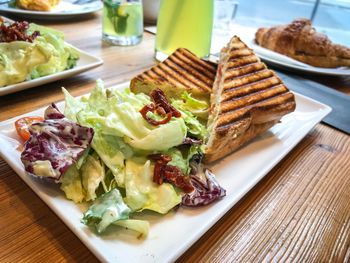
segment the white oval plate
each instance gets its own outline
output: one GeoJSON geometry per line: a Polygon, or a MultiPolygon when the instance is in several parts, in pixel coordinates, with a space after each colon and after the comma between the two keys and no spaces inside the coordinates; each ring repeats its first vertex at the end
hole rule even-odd
{"type": "Polygon", "coordinates": [[[50,11],[34,11],[11,7],[7,3],[3,4],[0,4],[0,11],[22,17],[28,19],[28,18],[47,19],[66,19],[74,17],[78,15],[84,15],[92,13],[98,11],[102,8],[102,1],[98,0],[61,0],[59,4],[54,8],[50,11]],[[78,1],[82,2],[80,5],[78,1]]]}
{"type": "Polygon", "coordinates": [[[340,76],[350,76],[350,68],[346,67],[332,68],[323,68],[311,66],[293,59],[278,53],[259,46],[255,43],[251,42],[250,46],[261,59],[268,64],[281,68],[287,69],[293,71],[306,73],[311,74],[325,75],[340,76]]]}
{"type": "Polygon", "coordinates": [[[218,61],[219,53],[222,47],[226,45],[232,36],[235,35],[239,36],[262,60],[268,64],[283,69],[291,71],[315,75],[315,74],[320,75],[345,76],[350,76],[350,67],[328,68],[314,67],[273,51],[262,47],[256,44],[255,40],[255,36],[256,28],[242,26],[237,24],[236,23],[231,31],[216,30],[213,35],[212,46],[211,50],[212,56],[212,61],[218,61]]]}

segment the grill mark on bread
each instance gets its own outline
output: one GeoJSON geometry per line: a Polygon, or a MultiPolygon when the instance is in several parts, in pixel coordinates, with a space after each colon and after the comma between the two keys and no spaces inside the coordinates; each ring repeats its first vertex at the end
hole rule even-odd
{"type": "Polygon", "coordinates": [[[204,89],[209,91],[212,90],[207,87],[209,86],[210,88],[213,84],[214,74],[210,77],[207,76],[206,72],[203,68],[199,67],[196,67],[196,63],[192,63],[184,61],[177,57],[178,56],[174,56],[165,63],[169,66],[173,65],[174,67],[178,67],[180,71],[183,71],[183,76],[188,78],[192,80],[196,85],[200,86],[204,89]]]}
{"type": "MultiPolygon", "coordinates": [[[[201,94],[209,94],[212,88],[216,72],[217,65],[211,62],[202,60],[186,49],[182,48],[178,49],[163,62],[162,62],[134,78],[132,83],[136,83],[135,80],[142,82],[148,82],[161,85],[167,83],[175,88],[180,87],[190,92],[201,94]]],[[[135,89],[137,87],[132,85],[131,90],[135,89]]]]}
{"type": "Polygon", "coordinates": [[[234,119],[231,119],[231,121],[227,123],[221,124],[223,125],[218,126],[215,128],[216,132],[220,133],[224,133],[225,131],[226,130],[237,124],[245,119],[250,117],[251,115],[249,111],[247,110],[242,109],[242,114],[238,115],[238,117],[234,119]]]}
{"type": "Polygon", "coordinates": [[[148,76],[149,74],[149,78],[152,82],[153,79],[166,80],[162,75],[163,74],[156,71],[158,70],[154,69],[152,69],[148,71],[147,74],[148,76]]]}
{"type": "Polygon", "coordinates": [[[274,109],[279,105],[282,103],[286,104],[293,103],[294,106],[294,97],[293,93],[289,92],[287,92],[280,95],[275,95],[277,96],[270,98],[272,99],[267,99],[256,104],[256,105],[254,106],[260,110],[268,111],[266,110],[274,109]],[[277,98],[279,98],[278,102],[276,99],[274,98],[278,96],[282,96],[277,98]],[[279,100],[283,100],[282,102],[279,100]]]}
{"type": "Polygon", "coordinates": [[[190,69],[189,71],[197,76],[206,83],[213,83],[216,73],[216,66],[210,67],[209,71],[208,68],[203,66],[202,63],[204,61],[198,60],[191,60],[189,59],[185,56],[180,53],[175,53],[173,54],[175,55],[170,58],[171,59],[177,64],[181,64],[181,66],[186,67],[190,69]]]}
{"type": "Polygon", "coordinates": [[[163,76],[158,74],[154,69],[152,69],[139,76],[141,77],[145,80],[147,80],[151,81],[155,79],[164,80],[166,80],[163,76]]]}
{"type": "Polygon", "coordinates": [[[190,62],[191,63],[193,63],[195,61],[197,65],[199,65],[210,72],[215,76],[216,72],[217,66],[216,64],[208,61],[204,61],[197,58],[194,54],[190,52],[186,49],[181,48],[177,50],[180,52],[175,52],[174,55],[176,55],[180,54],[187,58],[190,62]]]}
{"type": "Polygon", "coordinates": [[[275,108],[280,105],[292,102],[294,103],[294,95],[290,92],[286,92],[284,93],[280,93],[262,100],[257,103],[249,105],[246,105],[243,107],[231,110],[224,113],[221,113],[218,119],[216,128],[225,126],[228,127],[243,118],[245,118],[252,108],[255,108],[264,111],[268,111],[275,108]]]}
{"type": "Polygon", "coordinates": [[[246,86],[253,85],[258,82],[260,82],[274,76],[273,72],[267,69],[263,69],[252,73],[249,73],[244,75],[231,78],[229,80],[225,79],[224,89],[223,93],[227,93],[233,90],[237,90],[238,88],[246,86]]]}
{"type": "Polygon", "coordinates": [[[228,111],[231,111],[239,108],[243,106],[241,105],[247,106],[256,104],[259,102],[269,98],[278,95],[282,94],[288,91],[286,87],[282,84],[272,86],[266,89],[260,90],[256,92],[252,93],[225,101],[221,103],[221,112],[224,113],[228,111]]]}
{"type": "Polygon", "coordinates": [[[193,78],[193,76],[187,75],[185,70],[184,70],[176,64],[169,60],[167,60],[163,63],[158,66],[164,71],[171,77],[175,79],[180,83],[181,83],[186,87],[193,87],[193,86],[199,89],[204,91],[208,91],[209,90],[206,86],[206,85],[199,81],[196,81],[196,78],[193,78]]]}
{"type": "Polygon", "coordinates": [[[250,95],[250,94],[261,91],[266,90],[277,85],[281,84],[281,80],[275,76],[272,76],[249,83],[244,84],[246,85],[238,86],[240,87],[230,89],[226,91],[222,94],[221,102],[224,103],[227,101],[244,96],[250,95]]]}
{"type": "Polygon", "coordinates": [[[176,85],[184,86],[185,84],[183,82],[179,81],[179,79],[172,74],[167,74],[167,70],[170,70],[167,67],[165,68],[161,66],[159,67],[154,67],[152,70],[152,72],[156,73],[157,75],[166,79],[166,81],[170,82],[171,84],[176,85]]]}
{"type": "Polygon", "coordinates": [[[251,56],[254,55],[251,49],[250,49],[243,47],[241,48],[232,50],[231,52],[232,52],[229,57],[229,62],[232,61],[245,57],[251,56]]]}
{"type": "Polygon", "coordinates": [[[229,72],[226,72],[226,79],[243,76],[243,75],[250,74],[254,74],[256,71],[261,70],[266,68],[265,64],[262,63],[258,61],[257,62],[248,64],[241,66],[238,67],[234,70],[231,69],[229,72]]]}
{"type": "Polygon", "coordinates": [[[227,64],[228,69],[230,69],[243,66],[257,62],[260,62],[258,58],[253,54],[250,55],[242,57],[234,58],[230,58],[227,64]]]}

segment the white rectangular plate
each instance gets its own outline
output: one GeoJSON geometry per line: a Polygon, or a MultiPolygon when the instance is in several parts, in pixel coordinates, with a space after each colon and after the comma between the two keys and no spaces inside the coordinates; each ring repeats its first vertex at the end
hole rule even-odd
{"type": "MultiPolygon", "coordinates": [[[[108,262],[167,262],[174,261],[194,243],[256,184],[318,123],[331,111],[330,107],[296,93],[296,111],[284,117],[280,123],[238,151],[210,167],[216,175],[219,182],[227,191],[227,197],[206,207],[195,209],[181,208],[164,216],[153,213],[146,213],[139,217],[148,220],[151,224],[150,234],[145,240],[138,240],[133,233],[117,228],[102,236],[97,236],[88,228],[79,222],[85,209],[85,205],[76,205],[70,201],[66,200],[56,184],[50,184],[26,175],[22,164],[20,160],[19,139],[15,132],[13,122],[21,116],[0,123],[0,155],[35,192],[62,220],[84,243],[101,261],[108,262]]],[[[43,115],[44,108],[22,115],[27,116],[43,115]]],[[[123,83],[117,88],[126,88],[129,83],[123,83]]],[[[57,105],[62,109],[64,105],[62,102],[57,105]]]]}
{"type": "Polygon", "coordinates": [[[43,77],[38,78],[33,80],[26,81],[4,87],[0,87],[0,96],[12,93],[31,88],[41,85],[45,84],[70,77],[89,70],[93,68],[97,67],[103,64],[103,60],[78,49],[80,53],[80,58],[77,62],[77,64],[74,68],[53,74],[43,77]]]}

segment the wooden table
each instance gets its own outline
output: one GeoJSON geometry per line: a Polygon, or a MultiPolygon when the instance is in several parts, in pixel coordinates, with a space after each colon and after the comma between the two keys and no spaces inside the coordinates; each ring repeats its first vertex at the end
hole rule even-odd
{"type": "MultiPolygon", "coordinates": [[[[327,126],[319,124],[308,134],[306,138],[212,228],[181,257],[179,261],[223,262],[224,261],[257,262],[274,260],[304,262],[350,262],[350,137],[345,134],[327,126]]],[[[4,161],[0,158],[0,262],[97,262],[96,258],[64,224],[35,194],[15,173],[4,161]]],[[[66,80],[20,92],[0,98],[0,121],[22,114],[63,99],[60,87],[64,86],[74,95],[81,95],[91,90],[97,78],[102,78],[108,86],[122,82],[141,72],[155,63],[153,59],[154,36],[146,33],[141,44],[134,47],[118,47],[105,45],[101,41],[101,26],[99,14],[84,20],[78,20],[60,23],[54,22],[46,24],[65,32],[67,41],[90,53],[103,58],[104,65],[94,70],[66,80]]],[[[350,94],[350,79],[325,79],[316,79],[350,94]]]]}

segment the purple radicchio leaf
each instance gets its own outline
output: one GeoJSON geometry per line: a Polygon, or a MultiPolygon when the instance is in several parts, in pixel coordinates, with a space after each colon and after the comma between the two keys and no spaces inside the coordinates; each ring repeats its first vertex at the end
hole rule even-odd
{"type": "Polygon", "coordinates": [[[53,102],[49,107],[45,110],[44,117],[46,120],[49,119],[61,119],[65,118],[65,115],[61,113],[57,107],[53,102]]]}
{"type": "Polygon", "coordinates": [[[193,192],[186,194],[182,197],[182,205],[191,207],[195,207],[207,205],[216,200],[225,196],[227,191],[221,187],[209,169],[205,169],[204,172],[205,176],[205,180],[195,175],[190,175],[191,182],[195,189],[193,192]]]}
{"type": "Polygon", "coordinates": [[[58,109],[54,103],[45,110],[45,120],[42,122],[34,123],[28,128],[31,135],[30,139],[26,142],[24,150],[21,155],[21,159],[28,173],[37,176],[50,178],[59,181],[62,174],[66,172],[69,167],[76,162],[89,147],[91,143],[94,133],[93,129],[82,126],[65,118],[65,117],[58,109]],[[35,171],[41,171],[39,173],[35,171]]]}

